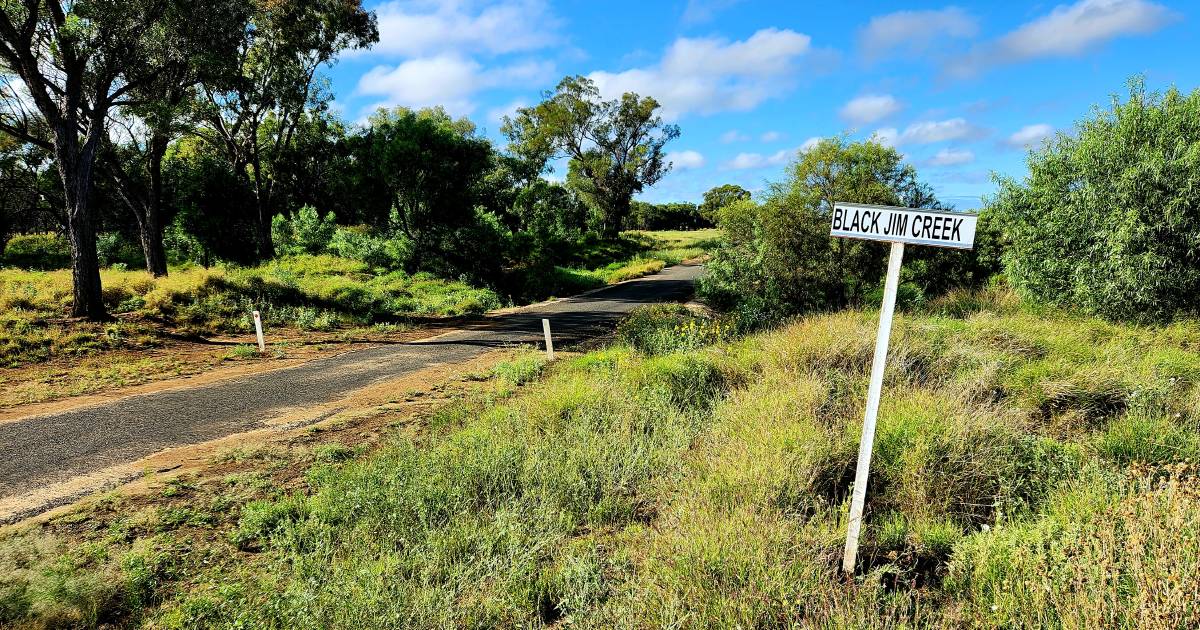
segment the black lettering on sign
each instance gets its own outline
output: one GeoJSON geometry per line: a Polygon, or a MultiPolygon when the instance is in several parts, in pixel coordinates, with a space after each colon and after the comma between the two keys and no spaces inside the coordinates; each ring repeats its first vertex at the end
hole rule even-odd
{"type": "Polygon", "coordinates": [[[843,209],[835,207],[833,215],[833,229],[838,230],[842,230],[842,221],[843,209]]]}
{"type": "Polygon", "coordinates": [[[879,221],[881,213],[877,211],[872,213],[871,223],[868,231],[879,233],[880,230],[879,225],[879,221]]]}
{"type": "Polygon", "coordinates": [[[932,221],[932,227],[931,234],[934,239],[942,239],[941,229],[942,225],[943,217],[935,217],[932,221]]]}
{"type": "Polygon", "coordinates": [[[953,223],[952,234],[953,240],[958,241],[962,240],[960,233],[960,228],[963,222],[963,219],[955,219],[953,223]]]}

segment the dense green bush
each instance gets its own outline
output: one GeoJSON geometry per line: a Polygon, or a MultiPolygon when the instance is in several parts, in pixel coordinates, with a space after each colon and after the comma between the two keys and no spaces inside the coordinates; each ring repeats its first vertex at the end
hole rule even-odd
{"type": "Polygon", "coordinates": [[[663,354],[694,349],[721,341],[729,336],[734,328],[729,323],[698,316],[683,305],[677,304],[660,304],[641,307],[636,309],[618,325],[617,336],[619,340],[646,354],[663,354]]]}
{"type": "Polygon", "coordinates": [[[63,235],[52,233],[38,233],[13,236],[8,242],[4,250],[3,261],[5,265],[27,269],[40,270],[49,270],[70,267],[70,244],[63,235]]]}
{"type": "MultiPolygon", "coordinates": [[[[708,265],[709,273],[701,282],[699,290],[717,306],[741,312],[741,321],[768,321],[794,314],[860,304],[880,283],[886,267],[887,247],[885,243],[830,237],[830,218],[834,202],[851,202],[921,208],[943,208],[928,185],[920,181],[913,167],[904,163],[900,152],[873,141],[848,143],[844,138],[831,138],[798,155],[786,181],[773,184],[761,204],[743,197],[717,210],[717,219],[726,236],[726,245],[717,249],[708,265]]],[[[906,252],[904,280],[923,294],[938,294],[956,286],[978,286],[996,272],[995,242],[985,220],[977,238],[978,252],[952,252],[936,248],[912,248],[906,252]]]]}
{"type": "Polygon", "coordinates": [[[1115,97],[1107,110],[1096,109],[1090,117],[1078,123],[1074,134],[1061,133],[1028,156],[1029,177],[1022,181],[999,178],[1000,191],[990,205],[1010,241],[1003,260],[1009,280],[1023,295],[1043,302],[1072,307],[1111,318],[1161,321],[1182,312],[1197,313],[1200,290],[1200,89],[1186,96],[1173,88],[1165,94],[1147,93],[1141,81],[1134,81],[1124,103],[1115,97]]]}
{"type": "Polygon", "coordinates": [[[316,209],[310,206],[304,206],[291,219],[280,214],[273,217],[271,228],[272,236],[277,252],[284,255],[309,254],[320,254],[328,251],[332,239],[337,228],[335,218],[331,212],[322,217],[316,209]]]}
{"type": "Polygon", "coordinates": [[[129,268],[144,268],[144,261],[143,252],[140,245],[121,233],[112,232],[98,234],[97,243],[97,251],[99,262],[102,267],[122,266],[129,268]]]}

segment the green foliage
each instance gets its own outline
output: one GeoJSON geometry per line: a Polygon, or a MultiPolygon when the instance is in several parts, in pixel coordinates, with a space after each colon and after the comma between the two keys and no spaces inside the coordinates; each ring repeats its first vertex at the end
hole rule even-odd
{"type": "Polygon", "coordinates": [[[70,244],[64,236],[54,233],[39,233],[36,234],[17,235],[8,240],[3,253],[3,261],[5,265],[24,269],[43,270],[61,269],[70,266],[70,244]]]}
{"type": "Polygon", "coordinates": [[[535,157],[537,173],[544,170],[549,159],[558,154],[570,158],[567,182],[599,212],[600,233],[606,237],[615,237],[629,214],[633,195],[660,180],[670,168],[663,151],[665,144],[679,136],[678,126],[664,124],[657,112],[660,104],[652,98],[627,93],[618,99],[603,102],[594,83],[588,77],[565,77],[541,104],[519,109],[514,117],[506,119],[503,130],[510,140],[514,154],[535,157]],[[581,143],[579,138],[588,138],[591,143],[581,143]]]}
{"type": "Polygon", "coordinates": [[[1095,109],[1091,116],[1077,123],[1074,134],[1061,133],[1027,156],[1029,175],[1023,182],[1001,177],[999,192],[991,202],[991,211],[1003,227],[1008,244],[1004,259],[1006,273],[1015,287],[1024,295],[1041,302],[1070,307],[1111,318],[1159,322],[1181,313],[1195,313],[1200,285],[1200,259],[1196,255],[1200,231],[1200,90],[1185,95],[1173,88],[1165,94],[1147,93],[1141,80],[1133,80],[1125,102],[1114,97],[1109,109],[1095,109]]]}
{"type": "Polygon", "coordinates": [[[704,193],[702,202],[698,208],[699,215],[711,223],[716,223],[719,218],[719,212],[724,208],[738,201],[745,201],[751,199],[751,193],[740,186],[733,184],[724,184],[710,189],[704,193]]]}
{"type": "Polygon", "coordinates": [[[648,230],[687,230],[704,228],[713,226],[712,221],[703,216],[695,204],[687,203],[677,203],[653,204],[634,200],[631,207],[631,212],[626,223],[627,229],[648,230]]]}
{"type": "Polygon", "coordinates": [[[501,363],[493,368],[492,374],[513,386],[520,386],[537,379],[542,373],[546,365],[546,359],[541,352],[524,355],[514,360],[501,363]]]}
{"type": "Polygon", "coordinates": [[[731,336],[733,329],[730,323],[698,316],[682,305],[674,304],[664,304],[638,307],[617,326],[617,338],[641,352],[653,355],[692,350],[719,342],[731,336]]]}
{"type": "MultiPolygon", "coordinates": [[[[849,583],[839,569],[877,317],[856,310],[806,317],[766,333],[651,354],[633,346],[693,317],[678,306],[639,311],[622,327],[624,343],[546,366],[538,353],[528,352],[496,367],[497,388],[451,401],[430,414],[422,431],[401,430],[361,457],[337,444],[312,450],[306,488],[243,506],[235,526],[192,506],[158,512],[155,528],[202,528],[210,541],[170,547],[139,533],[115,535],[102,544],[30,549],[32,537],[0,540],[0,623],[143,624],[154,627],[540,627],[553,624],[587,627],[1193,627],[1200,616],[1192,594],[1200,585],[1200,500],[1194,435],[1200,392],[1200,328],[1195,321],[1152,327],[1116,324],[1056,311],[1029,312],[1000,287],[940,297],[896,322],[878,428],[857,577],[849,583]]],[[[322,264],[292,265],[297,276],[318,274],[322,264]]],[[[342,274],[365,267],[342,261],[342,274]]]]}
{"type": "Polygon", "coordinates": [[[290,219],[282,215],[276,215],[272,221],[271,229],[277,252],[283,255],[312,254],[321,254],[330,249],[331,243],[337,228],[332,212],[322,217],[316,209],[310,206],[304,206],[290,219]]]}
{"type": "Polygon", "coordinates": [[[97,253],[101,267],[123,266],[125,268],[144,268],[145,263],[140,246],[122,234],[113,232],[99,234],[97,241],[97,253]]]}
{"type": "MultiPolygon", "coordinates": [[[[775,320],[790,315],[862,303],[871,290],[879,286],[885,269],[886,247],[882,243],[829,237],[830,216],[835,202],[850,202],[930,208],[941,208],[928,185],[918,180],[914,167],[904,164],[900,152],[872,141],[849,143],[843,138],[832,138],[798,155],[786,182],[774,184],[761,204],[747,199],[736,200],[717,211],[717,220],[726,235],[726,246],[716,249],[699,290],[719,307],[741,311],[743,320],[775,320]]],[[[987,280],[995,270],[990,254],[947,252],[934,248],[914,248],[906,253],[905,278],[915,290],[912,302],[920,303],[920,295],[938,294],[955,286],[976,286],[987,280]]],[[[989,233],[985,227],[977,238],[983,251],[992,251],[984,243],[989,233]]]]}
{"type": "Polygon", "coordinates": [[[380,110],[372,116],[369,127],[352,141],[352,152],[362,169],[359,193],[370,203],[390,209],[389,230],[401,235],[411,244],[412,252],[404,261],[409,272],[421,269],[455,274],[465,272],[484,277],[494,276],[499,262],[495,254],[484,249],[501,237],[477,207],[483,196],[485,177],[494,164],[491,143],[476,133],[472,124],[465,119],[453,120],[441,108],[415,111],[397,107],[392,111],[380,110]]]}

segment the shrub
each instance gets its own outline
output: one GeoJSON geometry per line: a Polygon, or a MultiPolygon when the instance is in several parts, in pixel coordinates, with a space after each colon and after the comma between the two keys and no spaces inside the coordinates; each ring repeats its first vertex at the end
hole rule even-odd
{"type": "Polygon", "coordinates": [[[272,221],[272,236],[278,252],[284,254],[320,254],[328,250],[337,226],[332,212],[321,218],[317,210],[311,206],[303,206],[293,217],[289,218],[277,214],[272,221]]]}
{"type": "Polygon", "coordinates": [[[617,327],[617,339],[646,354],[664,354],[677,351],[694,349],[720,341],[732,334],[732,326],[726,322],[696,316],[687,308],[678,304],[660,304],[640,307],[632,311],[617,327]]]}
{"type": "MultiPolygon", "coordinates": [[[[748,320],[770,321],[796,314],[860,304],[881,282],[886,266],[886,243],[829,237],[833,200],[934,209],[945,208],[898,151],[874,141],[850,142],[835,137],[799,154],[789,171],[787,180],[773,185],[761,204],[749,199],[736,200],[718,210],[718,224],[726,233],[727,243],[713,251],[707,274],[699,284],[699,292],[717,307],[745,312],[748,320]]],[[[905,263],[906,296],[915,299],[921,294],[932,296],[958,286],[979,286],[995,272],[994,248],[980,247],[981,252],[949,252],[936,248],[913,248],[905,263]]],[[[989,241],[986,217],[976,238],[982,243],[989,241]]]]}
{"type": "Polygon", "coordinates": [[[97,235],[97,251],[99,263],[102,267],[135,268],[144,267],[144,258],[140,245],[132,241],[122,234],[115,232],[107,232],[97,235]]]}
{"type": "Polygon", "coordinates": [[[3,260],[6,265],[33,270],[51,270],[69,267],[71,263],[70,244],[64,236],[54,233],[39,233],[13,236],[5,247],[3,260]]]}
{"type": "Polygon", "coordinates": [[[388,269],[400,269],[409,265],[412,257],[412,248],[411,241],[399,234],[394,234],[389,237],[375,232],[363,226],[337,228],[329,245],[329,251],[343,258],[359,260],[374,267],[388,269]]]}
{"type": "Polygon", "coordinates": [[[1004,257],[1005,272],[1015,288],[1029,298],[1111,318],[1146,321],[1167,319],[1181,312],[1196,313],[1200,291],[1200,258],[1195,254],[1200,225],[1200,88],[1185,96],[1173,88],[1164,95],[1146,92],[1142,80],[1133,80],[1127,101],[1114,100],[1107,110],[1096,109],[1092,116],[1077,123],[1074,136],[1061,133],[1027,156],[1029,176],[1022,182],[999,178],[1000,191],[990,205],[1010,241],[1004,257]]]}

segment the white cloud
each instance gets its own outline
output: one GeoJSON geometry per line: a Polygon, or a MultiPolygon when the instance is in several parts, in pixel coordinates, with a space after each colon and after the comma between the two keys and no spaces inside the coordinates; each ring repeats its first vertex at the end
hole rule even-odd
{"type": "Polygon", "coordinates": [[[667,160],[673,164],[673,168],[678,171],[687,170],[704,167],[706,160],[702,154],[693,150],[683,150],[685,151],[672,152],[667,154],[667,160]]]}
{"type": "Polygon", "coordinates": [[[873,139],[883,145],[893,147],[909,144],[929,144],[948,141],[976,139],[984,135],[984,130],[972,125],[962,118],[954,118],[941,121],[923,121],[910,124],[901,132],[894,127],[878,128],[872,135],[873,139]]]}
{"type": "Polygon", "coordinates": [[[453,115],[466,115],[474,111],[475,107],[472,97],[477,91],[499,86],[510,87],[514,85],[537,85],[552,79],[554,69],[550,62],[524,62],[488,69],[472,59],[448,54],[407,60],[393,67],[377,66],[360,77],[357,90],[360,94],[383,96],[385,100],[375,106],[401,105],[413,108],[440,105],[453,115]]]}
{"type": "Polygon", "coordinates": [[[375,8],[381,40],[368,51],[356,51],[350,55],[389,55],[409,57],[472,53],[501,54],[541,49],[561,41],[557,33],[560,21],[542,0],[505,0],[485,5],[473,1],[393,0],[375,8]]]}
{"type": "Polygon", "coordinates": [[[743,134],[736,130],[728,130],[720,136],[720,142],[728,144],[738,142],[743,142],[749,140],[749,136],[743,134]]]}
{"type": "Polygon", "coordinates": [[[1024,24],[1015,30],[990,43],[978,47],[970,54],[948,65],[947,70],[951,75],[962,77],[972,76],[991,66],[1025,61],[1038,58],[1077,56],[1121,36],[1150,34],[1179,17],[1165,6],[1146,0],[1080,0],[1074,4],[1057,6],[1049,14],[1024,24]]]}
{"type": "Polygon", "coordinates": [[[869,61],[875,61],[898,51],[909,54],[925,53],[947,38],[970,38],[975,36],[979,30],[977,19],[955,6],[940,10],[901,11],[874,17],[858,34],[859,47],[863,57],[869,61]]]}
{"type": "Polygon", "coordinates": [[[772,130],[761,134],[760,138],[761,142],[767,143],[771,143],[776,142],[783,138],[783,134],[780,132],[772,130]]]}
{"type": "Polygon", "coordinates": [[[502,124],[505,117],[510,117],[515,115],[517,110],[524,107],[528,107],[529,103],[523,99],[517,99],[504,105],[489,109],[487,113],[487,121],[498,126],[502,124]]]}
{"type": "Polygon", "coordinates": [[[802,152],[806,152],[817,146],[824,138],[818,136],[814,136],[809,138],[801,145],[799,150],[802,152]]]}
{"type": "Polygon", "coordinates": [[[969,150],[961,149],[943,148],[931,159],[929,160],[929,164],[935,166],[949,166],[966,164],[974,161],[975,157],[974,153],[969,150]]]}
{"type": "Polygon", "coordinates": [[[1054,133],[1054,128],[1047,124],[1042,123],[1038,124],[1026,125],[1019,130],[1008,137],[1005,141],[1010,145],[1016,147],[1024,147],[1036,144],[1054,133]]]}
{"type": "Polygon", "coordinates": [[[742,0],[689,0],[682,17],[682,21],[686,24],[697,24],[711,21],[717,13],[735,5],[742,0]]]}
{"type": "Polygon", "coordinates": [[[790,91],[797,59],[810,50],[811,37],[793,31],[768,28],[757,32],[746,40],[730,42],[720,38],[678,38],[667,50],[658,64],[615,73],[599,71],[589,75],[605,98],[615,98],[626,92],[655,97],[662,104],[664,118],[674,120],[688,113],[708,114],[725,111],[748,111],[766,100],[790,91]]]}
{"type": "Polygon", "coordinates": [[[879,128],[872,135],[872,140],[887,147],[896,147],[899,140],[899,134],[897,129],[893,127],[879,128]]]}
{"type": "Polygon", "coordinates": [[[769,155],[765,155],[757,153],[740,153],[732,160],[725,165],[726,169],[739,170],[755,169],[781,165],[786,163],[796,155],[796,150],[792,149],[784,149],[769,155]]]}
{"type": "Polygon", "coordinates": [[[875,122],[887,117],[902,109],[901,103],[891,95],[865,95],[853,99],[845,104],[838,112],[843,119],[855,124],[867,124],[875,122]]]}
{"type": "Polygon", "coordinates": [[[908,126],[899,138],[899,144],[926,144],[954,140],[966,139],[976,134],[976,130],[962,118],[955,118],[942,121],[926,121],[914,123],[908,126]]]}

